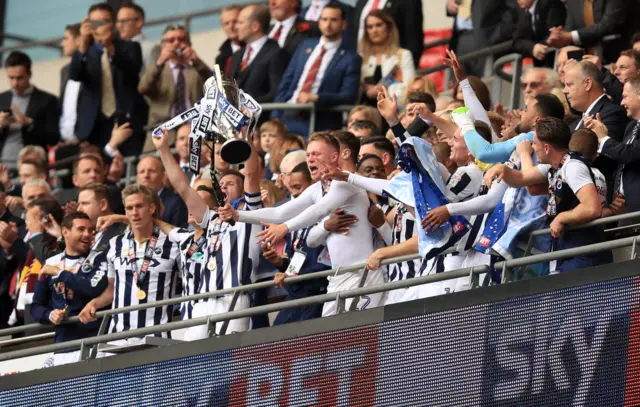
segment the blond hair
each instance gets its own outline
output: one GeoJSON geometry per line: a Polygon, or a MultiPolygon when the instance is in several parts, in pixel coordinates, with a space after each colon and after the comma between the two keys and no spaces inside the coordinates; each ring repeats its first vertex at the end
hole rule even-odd
{"type": "Polygon", "coordinates": [[[147,203],[155,205],[155,209],[153,217],[157,219],[161,218],[161,210],[162,204],[158,195],[152,192],[150,189],[143,185],[139,184],[130,184],[123,189],[121,194],[123,203],[129,196],[137,194],[141,194],[144,198],[147,203]]]}

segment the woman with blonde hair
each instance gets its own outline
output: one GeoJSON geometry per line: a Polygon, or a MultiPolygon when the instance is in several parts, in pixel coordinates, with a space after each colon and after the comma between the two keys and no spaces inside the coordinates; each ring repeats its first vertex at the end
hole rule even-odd
{"type": "Polygon", "coordinates": [[[388,90],[389,94],[395,94],[399,101],[403,101],[405,93],[415,74],[414,62],[411,52],[406,49],[400,48],[398,28],[390,14],[382,10],[374,10],[369,13],[365,20],[364,34],[359,44],[359,52],[363,59],[361,74],[361,80],[363,87],[363,93],[361,97],[361,103],[376,107],[378,91],[376,85],[384,85],[388,90]]]}

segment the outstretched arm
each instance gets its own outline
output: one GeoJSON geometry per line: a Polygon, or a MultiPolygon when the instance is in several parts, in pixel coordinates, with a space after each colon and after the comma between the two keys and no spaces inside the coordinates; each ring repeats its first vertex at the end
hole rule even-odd
{"type": "Polygon", "coordinates": [[[485,163],[498,163],[507,161],[519,142],[526,140],[533,142],[533,132],[525,133],[506,141],[494,143],[492,144],[488,142],[475,130],[470,130],[463,134],[466,145],[475,158],[485,163]]]}
{"type": "MultiPolygon", "coordinates": [[[[238,221],[251,224],[261,224],[262,222],[271,223],[282,223],[303,212],[308,207],[313,205],[313,187],[309,187],[297,198],[291,200],[280,206],[271,208],[266,208],[248,211],[237,211],[234,217],[238,221]]],[[[258,189],[258,194],[260,193],[258,189]]]]}

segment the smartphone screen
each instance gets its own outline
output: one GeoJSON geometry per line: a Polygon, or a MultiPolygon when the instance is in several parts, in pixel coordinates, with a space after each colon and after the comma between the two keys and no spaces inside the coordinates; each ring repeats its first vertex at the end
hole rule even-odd
{"type": "Polygon", "coordinates": [[[577,61],[582,61],[583,57],[585,54],[584,50],[575,50],[573,51],[568,51],[567,54],[567,58],[569,59],[573,59],[577,61]]]}

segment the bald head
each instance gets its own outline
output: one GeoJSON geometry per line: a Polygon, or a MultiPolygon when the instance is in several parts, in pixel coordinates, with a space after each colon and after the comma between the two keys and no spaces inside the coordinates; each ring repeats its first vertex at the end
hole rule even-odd
{"type": "Polygon", "coordinates": [[[268,32],[270,20],[270,16],[267,9],[259,5],[250,5],[245,7],[240,11],[236,25],[239,40],[248,43],[250,43],[264,36],[268,32]]]}
{"type": "Polygon", "coordinates": [[[136,182],[148,188],[155,193],[159,193],[163,186],[165,174],[164,168],[160,159],[153,156],[146,156],[141,159],[137,167],[137,171],[136,182]]]}

